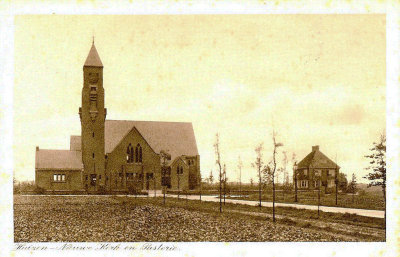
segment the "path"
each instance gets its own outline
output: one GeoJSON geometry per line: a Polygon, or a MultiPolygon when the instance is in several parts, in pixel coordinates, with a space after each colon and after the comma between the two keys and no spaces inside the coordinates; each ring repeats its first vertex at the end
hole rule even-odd
{"type": "MultiPolygon", "coordinates": [[[[334,207],[324,206],[320,206],[320,211],[335,213],[344,213],[355,214],[357,215],[377,218],[384,218],[384,211],[380,210],[358,209],[354,208],[334,207]]],[[[290,207],[299,209],[318,210],[318,206],[316,205],[295,204],[289,203],[275,203],[275,206],[280,207],[290,207]]],[[[259,205],[258,201],[245,200],[231,199],[224,200],[228,203],[241,204],[255,206],[259,205]]],[[[202,201],[219,202],[218,196],[202,195],[202,201]]],[[[199,200],[200,195],[188,195],[188,199],[193,200],[199,200]]],[[[272,207],[272,202],[267,202],[263,201],[262,204],[263,207],[272,207]]],[[[167,197],[177,197],[177,195],[167,195],[167,197]]],[[[186,198],[186,195],[181,195],[180,198],[186,198]]]]}

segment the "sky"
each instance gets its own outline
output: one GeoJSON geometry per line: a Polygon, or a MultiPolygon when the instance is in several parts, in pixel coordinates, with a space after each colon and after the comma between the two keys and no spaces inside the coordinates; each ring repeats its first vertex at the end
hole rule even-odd
{"type": "Polygon", "coordinates": [[[34,180],[35,146],[45,149],[69,149],[69,136],[80,134],[79,108],[83,83],[82,67],[90,49],[94,34],[96,47],[104,66],[103,82],[108,119],[141,120],[192,122],[200,155],[202,177],[209,176],[210,170],[217,177],[214,150],[215,135],[219,132],[222,162],[227,164],[227,176],[230,181],[237,181],[239,177],[237,166],[239,155],[243,163],[242,181],[247,182],[252,178],[256,180],[257,172],[251,165],[256,159],[255,147],[262,142],[264,163],[268,163],[272,157],[272,131],[276,130],[278,142],[284,143],[278,154],[279,166],[285,150],[289,160],[287,169],[291,171],[293,155],[298,162],[309,153],[313,145],[319,145],[321,151],[338,164],[349,179],[354,172],[362,183],[361,177],[367,174],[368,160],[364,157],[386,127],[385,36],[385,15],[281,15],[199,15],[73,16],[50,15],[16,16],[15,22],[14,57],[14,157],[15,177],[19,180],[34,180]]]}

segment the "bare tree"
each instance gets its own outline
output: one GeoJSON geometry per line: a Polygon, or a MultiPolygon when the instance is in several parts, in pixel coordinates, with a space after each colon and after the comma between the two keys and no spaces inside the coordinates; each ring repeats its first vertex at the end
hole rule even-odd
{"type": "Polygon", "coordinates": [[[274,130],[272,134],[273,143],[274,151],[273,149],[272,167],[271,172],[272,182],[273,200],[273,222],[275,222],[275,179],[275,175],[277,163],[276,160],[277,152],[278,154],[277,149],[282,146],[284,145],[281,143],[276,142],[276,134],[274,130]]]}
{"type": "Polygon", "coordinates": [[[226,165],[224,162],[223,169],[223,175],[222,173],[223,179],[222,177],[223,185],[223,203],[225,206],[226,194],[226,165]]]}
{"type": "Polygon", "coordinates": [[[219,183],[220,207],[220,213],[222,213],[222,169],[221,165],[220,148],[219,135],[217,132],[216,136],[216,140],[214,146],[216,158],[216,164],[218,165],[219,171],[219,183]]]}
{"type": "Polygon", "coordinates": [[[366,169],[372,171],[367,175],[363,177],[370,180],[368,187],[375,186],[381,186],[385,205],[385,222],[386,220],[386,135],[382,134],[378,143],[373,142],[373,146],[370,150],[372,154],[364,156],[370,160],[370,166],[366,169]]]}
{"type": "Polygon", "coordinates": [[[259,180],[259,206],[261,210],[262,203],[261,205],[262,195],[262,174],[263,162],[262,157],[263,159],[262,153],[263,147],[263,143],[260,143],[255,149],[256,155],[256,159],[254,163],[252,163],[252,167],[256,168],[259,180]]]}
{"type": "Polygon", "coordinates": [[[293,181],[295,189],[295,202],[298,202],[297,181],[297,166],[296,155],[294,152],[292,156],[293,170],[293,181]]]}
{"type": "MultiPolygon", "coordinates": [[[[317,185],[318,193],[318,218],[320,215],[320,191],[321,179],[321,175],[320,173],[316,174],[315,175],[315,170],[314,173],[314,180],[317,185]]],[[[320,172],[322,171],[317,171],[320,172]]]]}
{"type": "Polygon", "coordinates": [[[250,178],[250,183],[252,189],[254,182],[253,178],[250,178]]]}
{"type": "Polygon", "coordinates": [[[200,203],[202,199],[201,200],[202,194],[202,180],[201,171],[199,174],[200,189],[200,203]]]}
{"type": "Polygon", "coordinates": [[[239,192],[240,198],[242,197],[241,184],[241,170],[243,166],[243,163],[242,163],[240,155],[239,156],[238,161],[239,177],[239,192]]]}
{"type": "Polygon", "coordinates": [[[165,206],[166,196],[166,180],[167,162],[169,160],[171,160],[171,155],[166,151],[161,149],[160,154],[162,161],[162,176],[164,179],[164,188],[163,203],[165,206]]]}

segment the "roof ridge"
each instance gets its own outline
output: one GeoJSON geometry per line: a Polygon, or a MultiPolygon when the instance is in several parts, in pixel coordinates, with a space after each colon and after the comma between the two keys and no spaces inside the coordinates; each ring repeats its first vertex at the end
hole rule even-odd
{"type": "Polygon", "coordinates": [[[77,152],[81,152],[81,150],[76,150],[62,149],[47,149],[39,148],[38,151],[44,151],[42,150],[49,151],[64,151],[77,152]]]}

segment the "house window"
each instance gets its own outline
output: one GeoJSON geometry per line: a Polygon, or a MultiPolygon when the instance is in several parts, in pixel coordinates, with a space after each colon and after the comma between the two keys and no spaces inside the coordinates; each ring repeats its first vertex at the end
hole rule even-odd
{"type": "Polygon", "coordinates": [[[64,182],[66,177],[66,175],[64,174],[54,174],[53,177],[53,181],[58,182],[64,182]]]}
{"type": "Polygon", "coordinates": [[[93,154],[92,152],[92,158],[96,157],[95,156],[94,152],[93,154]]]}
{"type": "Polygon", "coordinates": [[[92,136],[94,139],[94,132],[92,132],[92,136]]]}
{"type": "Polygon", "coordinates": [[[315,188],[319,187],[320,181],[314,181],[314,186],[315,188]]]}
{"type": "Polygon", "coordinates": [[[321,176],[321,170],[315,170],[315,175],[317,176],[321,176]]]}
{"type": "Polygon", "coordinates": [[[301,180],[300,183],[300,188],[307,188],[308,186],[308,181],[306,180],[301,180]]]}
{"type": "Polygon", "coordinates": [[[101,175],[99,175],[99,180],[101,180],[101,175]]]}
{"type": "Polygon", "coordinates": [[[88,180],[88,176],[86,174],[85,178],[86,182],[88,180]]]}
{"type": "Polygon", "coordinates": [[[183,174],[183,167],[177,166],[177,174],[183,174]]]}
{"type": "Polygon", "coordinates": [[[329,170],[329,176],[335,176],[335,170],[329,170]]]}

